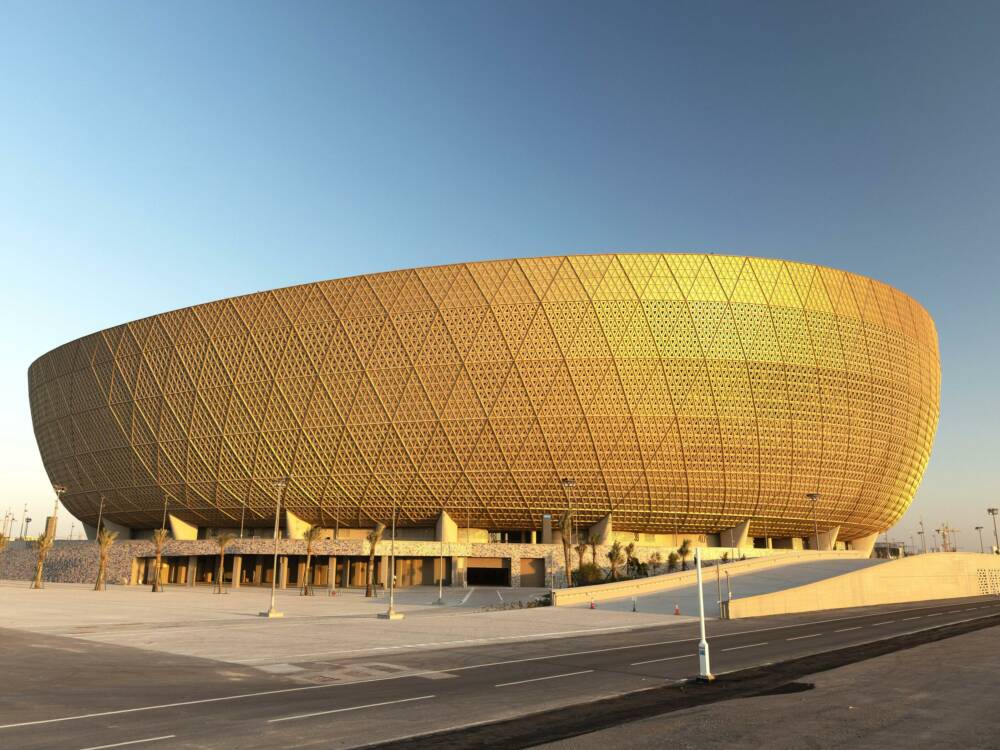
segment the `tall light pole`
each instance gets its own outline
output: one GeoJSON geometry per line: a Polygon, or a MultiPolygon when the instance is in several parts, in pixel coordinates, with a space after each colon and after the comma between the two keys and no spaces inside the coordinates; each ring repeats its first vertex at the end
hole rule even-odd
{"type": "Polygon", "coordinates": [[[288,477],[282,477],[274,480],[273,485],[278,492],[276,505],[274,531],[274,544],[271,593],[270,604],[269,609],[265,612],[260,613],[261,616],[272,618],[278,618],[283,617],[283,613],[276,610],[276,587],[278,572],[278,549],[280,512],[288,482],[288,477]]]}
{"type": "Polygon", "coordinates": [[[988,514],[992,516],[993,520],[995,544],[995,553],[1000,554],[1000,537],[998,537],[997,528],[997,516],[1000,511],[1000,509],[994,507],[987,509],[988,514]]]}
{"type": "Polygon", "coordinates": [[[68,489],[63,485],[59,484],[54,484],[53,489],[56,496],[52,518],[52,539],[55,540],[57,529],[57,521],[59,505],[62,497],[68,489]]]}
{"type": "Polygon", "coordinates": [[[97,524],[95,532],[95,539],[97,539],[99,535],[101,529],[103,510],[105,499],[103,495],[100,495],[100,501],[98,517],[97,524]]]}
{"type": "Polygon", "coordinates": [[[984,553],[984,547],[982,535],[983,526],[974,526],[975,530],[979,533],[980,549],[981,554],[984,553]]]}
{"type": "Polygon", "coordinates": [[[394,498],[393,507],[391,530],[389,582],[389,602],[387,611],[383,614],[378,615],[380,619],[393,620],[403,619],[404,615],[394,610],[394,595],[395,565],[394,550],[395,540],[397,505],[394,498]]]}
{"type": "Polygon", "coordinates": [[[697,580],[699,612],[700,639],[698,644],[699,666],[699,680],[710,682],[714,680],[710,667],[710,661],[709,648],[706,636],[702,578],[702,572],[700,547],[695,547],[695,562],[697,574],[697,580]]]}
{"type": "Polygon", "coordinates": [[[821,494],[817,492],[811,492],[806,494],[806,498],[812,503],[812,513],[814,524],[814,535],[817,552],[820,545],[818,533],[818,525],[816,517],[816,506],[821,494]]]}
{"type": "MultiPolygon", "coordinates": [[[[570,514],[571,514],[571,532],[570,547],[575,543],[574,536],[577,536],[576,524],[576,520],[574,511],[572,495],[569,490],[575,487],[575,479],[568,477],[564,477],[560,479],[560,483],[566,495],[570,514]]],[[[566,576],[570,576],[569,571],[566,576]]]]}

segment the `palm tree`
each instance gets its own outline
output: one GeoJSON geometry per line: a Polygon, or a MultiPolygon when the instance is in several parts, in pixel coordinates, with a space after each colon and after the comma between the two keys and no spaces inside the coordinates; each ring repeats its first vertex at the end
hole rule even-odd
{"type": "Polygon", "coordinates": [[[224,560],[226,549],[236,538],[234,534],[226,532],[216,536],[215,541],[219,550],[219,559],[216,579],[217,593],[223,593],[224,560]]]}
{"type": "Polygon", "coordinates": [[[153,531],[152,540],[154,545],[155,557],[155,561],[154,578],[152,592],[162,592],[161,573],[161,566],[162,552],[166,542],[169,540],[170,532],[163,528],[153,531]]]}
{"type": "Polygon", "coordinates": [[[99,591],[104,588],[105,578],[109,553],[110,548],[118,536],[118,532],[114,531],[110,531],[105,528],[101,528],[98,533],[97,539],[99,555],[99,564],[97,578],[94,589],[95,591],[99,591]]]}
{"type": "Polygon", "coordinates": [[[575,547],[578,557],[578,568],[580,581],[582,581],[582,568],[585,562],[584,558],[589,546],[585,543],[581,542],[575,547]]]}
{"type": "Polygon", "coordinates": [[[679,556],[676,551],[671,551],[668,556],[667,565],[668,573],[676,571],[679,559],[679,556]]]}
{"type": "Polygon", "coordinates": [[[369,546],[369,559],[366,578],[366,597],[370,597],[374,596],[374,564],[376,547],[381,540],[386,528],[385,524],[377,523],[374,529],[367,535],[367,539],[369,546]]]}
{"type": "Polygon", "coordinates": [[[681,561],[682,567],[682,571],[686,569],[686,559],[691,553],[691,542],[689,539],[685,539],[680,547],[678,548],[677,553],[681,561]]]}
{"type": "Polygon", "coordinates": [[[312,549],[314,542],[319,541],[322,535],[323,529],[313,525],[306,533],[304,537],[306,541],[306,560],[304,568],[304,578],[303,578],[301,595],[313,595],[310,586],[310,569],[311,565],[312,549]]]}
{"type": "Polygon", "coordinates": [[[2,553],[8,545],[10,539],[4,534],[0,532],[0,553],[2,553]]]}
{"type": "Polygon", "coordinates": [[[656,575],[657,569],[663,562],[661,553],[658,551],[656,551],[652,554],[651,554],[648,561],[653,575],[656,575]]]}
{"type": "Polygon", "coordinates": [[[36,544],[38,554],[34,579],[31,588],[34,589],[39,589],[43,588],[42,584],[43,568],[45,559],[54,542],[53,536],[46,533],[37,539],[36,544]]]}
{"type": "Polygon", "coordinates": [[[612,544],[607,552],[607,556],[610,568],[609,573],[609,577],[613,580],[617,580],[618,570],[624,558],[623,549],[621,542],[616,540],[612,544]]]}
{"type": "Polygon", "coordinates": [[[560,525],[561,539],[564,552],[564,556],[566,575],[566,587],[572,587],[571,566],[571,553],[573,522],[573,515],[571,510],[567,510],[563,515],[560,521],[560,525]]]}
{"type": "Polygon", "coordinates": [[[591,548],[592,563],[596,565],[597,553],[597,548],[600,542],[600,538],[596,533],[591,533],[588,537],[587,542],[591,548]]]}
{"type": "Polygon", "coordinates": [[[630,542],[624,549],[627,574],[632,575],[633,570],[637,567],[637,560],[635,557],[636,546],[634,542],[630,542]]]}

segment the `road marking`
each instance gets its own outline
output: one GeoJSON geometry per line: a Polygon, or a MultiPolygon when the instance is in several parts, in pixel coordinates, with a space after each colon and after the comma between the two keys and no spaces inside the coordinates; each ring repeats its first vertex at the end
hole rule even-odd
{"type": "Polygon", "coordinates": [[[695,657],[698,654],[683,654],[681,655],[654,659],[631,663],[630,666],[635,666],[666,661],[695,657]]]}
{"type": "Polygon", "coordinates": [[[871,624],[871,627],[881,626],[881,625],[894,623],[896,621],[894,620],[888,620],[890,621],[885,621],[871,624]]]}
{"type": "Polygon", "coordinates": [[[822,633],[814,633],[814,634],[792,637],[784,639],[787,641],[792,641],[816,637],[824,634],[822,633]]]}
{"type": "Polygon", "coordinates": [[[137,744],[150,742],[167,739],[174,738],[176,735],[166,735],[157,737],[128,741],[85,748],[82,750],[103,750],[137,744]]]}
{"type": "Polygon", "coordinates": [[[918,616],[913,616],[905,618],[902,618],[902,621],[908,621],[922,618],[924,616],[922,615],[916,615],[918,616]]]}
{"type": "MultiPolygon", "coordinates": [[[[137,707],[0,725],[0,730],[63,722],[194,705],[229,701],[280,694],[313,690],[414,677],[440,671],[454,672],[552,659],[682,643],[696,643],[698,638],[683,638],[674,640],[642,643],[556,654],[552,654],[456,667],[445,670],[425,670],[413,673],[376,677],[353,682],[302,686],[234,695],[183,701],[165,704],[137,707]]],[[[848,620],[858,619],[872,615],[855,615],[845,617],[740,631],[714,636],[718,638],[848,620]]],[[[596,632],[612,630],[633,630],[632,625],[613,628],[586,630],[580,632],[596,632]]],[[[958,624],[993,617],[993,614],[958,621],[950,624],[958,624]]],[[[918,607],[909,609],[896,610],[896,613],[925,610],[931,607],[918,607]]],[[[834,632],[860,629],[860,626],[838,630],[834,632]]],[[[521,636],[525,638],[538,637],[538,634],[521,636]]],[[[904,635],[932,628],[897,634],[904,635]]]]}
{"type": "Polygon", "coordinates": [[[589,669],[590,670],[576,671],[578,672],[559,674],[511,682],[497,684],[493,687],[502,687],[516,685],[566,677],[591,673],[595,670],[589,669]]]}
{"type": "Polygon", "coordinates": [[[958,613],[962,611],[964,611],[959,609],[957,610],[951,610],[946,613],[952,614],[950,613],[958,613]]]}
{"type": "Polygon", "coordinates": [[[474,592],[476,587],[471,587],[465,597],[460,601],[459,606],[464,605],[474,592]]]}
{"type": "Polygon", "coordinates": [[[722,649],[722,651],[729,651],[767,645],[767,642],[762,642],[760,643],[750,644],[738,646],[731,647],[722,649]]]}
{"type": "Polygon", "coordinates": [[[833,631],[836,633],[851,631],[859,629],[863,626],[856,626],[854,627],[850,627],[837,630],[833,631]]]}
{"type": "Polygon", "coordinates": [[[268,723],[273,723],[314,717],[319,716],[383,706],[423,700],[434,698],[434,694],[391,701],[388,701],[323,711],[284,717],[268,720],[268,723]]]}
{"type": "Polygon", "coordinates": [[[935,612],[937,613],[933,613],[926,615],[926,617],[930,617],[942,615],[945,613],[943,612],[935,612]]]}

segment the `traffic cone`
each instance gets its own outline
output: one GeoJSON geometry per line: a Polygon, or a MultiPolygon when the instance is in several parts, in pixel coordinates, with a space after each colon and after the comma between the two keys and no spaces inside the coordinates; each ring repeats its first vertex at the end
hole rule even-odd
{"type": "Polygon", "coordinates": [[[679,606],[676,602],[675,604],[674,611],[674,615],[680,615],[681,613],[679,606]]]}
{"type": "Polygon", "coordinates": [[[593,599],[591,599],[589,609],[593,610],[596,609],[593,599]]]}

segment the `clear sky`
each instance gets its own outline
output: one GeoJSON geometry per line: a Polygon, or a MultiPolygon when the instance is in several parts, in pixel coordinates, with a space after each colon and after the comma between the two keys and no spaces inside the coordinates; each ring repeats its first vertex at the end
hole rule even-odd
{"type": "Polygon", "coordinates": [[[25,374],[35,356],[88,332],[169,309],[266,288],[400,267],[491,258],[604,250],[728,252],[820,263],[879,278],[921,300],[936,320],[941,341],[943,382],[941,421],[932,459],[913,507],[893,535],[908,542],[921,514],[930,530],[948,520],[970,549],[987,505],[1000,505],[997,389],[1000,238],[1000,6],[995,2],[573,2],[136,3],[6,2],[0,8],[0,240],[3,345],[0,349],[0,512],[28,504],[36,522],[51,510],[52,496],[33,441],[25,374]]]}

